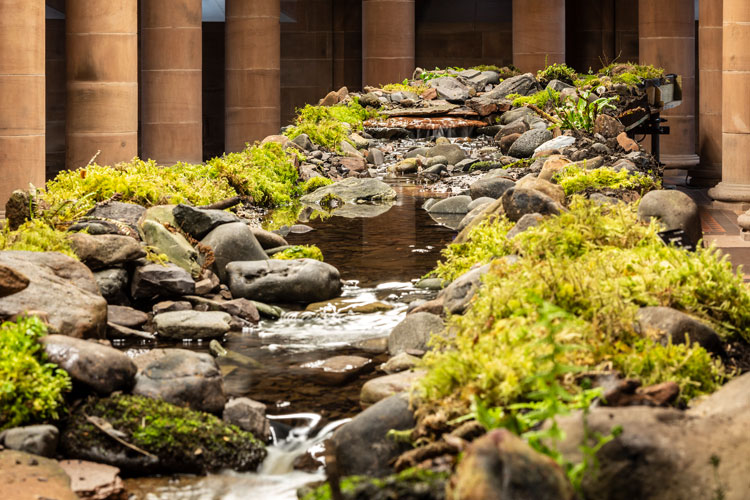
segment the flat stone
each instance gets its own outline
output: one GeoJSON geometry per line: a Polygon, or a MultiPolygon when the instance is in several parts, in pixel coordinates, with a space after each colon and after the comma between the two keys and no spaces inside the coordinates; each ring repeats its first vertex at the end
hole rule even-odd
{"type": "Polygon", "coordinates": [[[40,456],[49,457],[54,457],[56,452],[59,441],[59,430],[54,425],[31,425],[29,426],[10,428],[0,432],[0,445],[12,450],[20,451],[40,456]]]}
{"type": "Polygon", "coordinates": [[[309,194],[302,196],[300,200],[306,203],[319,204],[323,199],[329,195],[335,195],[346,203],[381,202],[394,200],[397,196],[395,191],[387,184],[377,179],[367,178],[352,178],[342,180],[330,185],[321,187],[309,194]]]}
{"type": "Polygon", "coordinates": [[[451,77],[441,77],[432,79],[428,82],[428,86],[437,90],[437,94],[440,99],[444,99],[449,102],[455,102],[462,103],[469,98],[469,91],[467,87],[460,82],[457,78],[451,77]]]}
{"type": "Polygon", "coordinates": [[[120,498],[126,493],[123,482],[119,475],[121,469],[109,465],[79,460],[63,460],[58,463],[71,479],[71,489],[82,498],[96,500],[104,500],[120,498]]]}
{"type": "Polygon", "coordinates": [[[151,333],[136,329],[112,323],[107,323],[107,339],[112,340],[132,339],[152,341],[157,338],[151,333]]]}
{"type": "Polygon", "coordinates": [[[270,260],[259,262],[232,262],[226,266],[230,290],[233,296],[273,303],[284,302],[294,302],[311,303],[330,299],[340,295],[342,286],[338,270],[329,264],[311,259],[296,259],[294,260],[270,260]]]}
{"type": "Polygon", "coordinates": [[[148,322],[148,314],[144,312],[125,306],[108,305],[108,323],[112,323],[132,328],[137,328],[148,322]]]}
{"type": "Polygon", "coordinates": [[[253,301],[242,298],[240,298],[229,301],[219,303],[220,310],[221,310],[231,315],[253,323],[259,322],[260,318],[260,314],[256,305],[253,301]]]}
{"type": "Polygon", "coordinates": [[[366,382],[363,386],[360,393],[360,403],[366,407],[399,393],[408,392],[413,384],[425,375],[425,371],[404,371],[395,374],[374,378],[366,382]]]}
{"type": "Polygon", "coordinates": [[[465,214],[469,212],[468,206],[472,201],[472,196],[460,195],[459,196],[455,196],[441,200],[431,205],[428,211],[431,213],[440,214],[465,214]]]}
{"type": "Polygon", "coordinates": [[[70,478],[57,461],[28,453],[12,450],[1,450],[0,455],[0,480],[7,500],[40,500],[44,499],[65,500],[79,500],[78,496],[72,491],[70,478]]]}
{"type": "Polygon", "coordinates": [[[155,329],[160,337],[176,339],[204,339],[220,337],[230,330],[231,316],[225,312],[215,311],[201,311],[191,310],[189,311],[175,311],[162,313],[155,316],[153,320],[155,329]]]}
{"type": "Polygon", "coordinates": [[[534,154],[544,151],[555,150],[561,150],[566,147],[574,145],[576,141],[575,137],[565,135],[561,135],[545,142],[540,145],[534,150],[534,154]]]}
{"type": "Polygon", "coordinates": [[[131,295],[135,300],[144,299],[152,299],[156,297],[162,297],[186,295],[195,293],[195,283],[191,275],[186,271],[180,267],[174,264],[163,265],[159,264],[147,264],[136,269],[133,275],[131,286],[131,295]]]}
{"type": "Polygon", "coordinates": [[[93,270],[109,268],[145,257],[146,253],[138,241],[128,236],[108,234],[95,236],[83,233],[72,233],[68,237],[74,252],[83,263],[93,270]]]}
{"type": "Polygon", "coordinates": [[[309,377],[313,379],[318,383],[325,385],[337,386],[347,383],[373,367],[373,360],[359,356],[343,355],[341,356],[336,356],[323,360],[319,360],[306,363],[300,366],[305,372],[309,373],[309,377]]]}

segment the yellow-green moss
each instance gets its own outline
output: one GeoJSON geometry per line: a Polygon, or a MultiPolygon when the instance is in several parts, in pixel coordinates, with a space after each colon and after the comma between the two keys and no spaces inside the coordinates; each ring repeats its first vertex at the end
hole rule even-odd
{"type": "Polygon", "coordinates": [[[554,180],[563,187],[566,195],[583,192],[588,190],[613,189],[626,189],[639,191],[641,194],[661,187],[661,181],[649,175],[639,172],[630,172],[625,169],[617,171],[610,167],[605,167],[589,170],[575,164],[571,164],[554,176],[554,180]]]}
{"type": "Polygon", "coordinates": [[[68,233],[56,229],[46,222],[40,219],[33,219],[26,222],[15,231],[11,231],[6,227],[0,231],[0,250],[12,250],[46,252],[59,252],[76,259],[79,259],[74,252],[67,237],[68,233]]]}
{"type": "Polygon", "coordinates": [[[295,245],[280,252],[273,254],[272,258],[280,260],[290,260],[302,258],[308,258],[323,261],[323,255],[321,250],[315,245],[295,245]]]}

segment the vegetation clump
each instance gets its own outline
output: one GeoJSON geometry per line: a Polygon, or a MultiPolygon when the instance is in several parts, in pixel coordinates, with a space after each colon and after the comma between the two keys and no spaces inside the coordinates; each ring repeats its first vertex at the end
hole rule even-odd
{"type": "Polygon", "coordinates": [[[294,125],[283,133],[291,139],[306,133],[313,143],[331,150],[339,150],[342,141],[350,141],[348,137],[351,130],[362,130],[364,120],[378,116],[376,112],[363,107],[354,99],[347,103],[330,106],[317,106],[307,105],[298,111],[297,117],[294,125]]]}
{"type": "Polygon", "coordinates": [[[280,260],[289,260],[307,258],[323,261],[323,255],[321,250],[315,245],[294,245],[278,253],[273,254],[272,258],[280,260]]]}
{"type": "Polygon", "coordinates": [[[408,79],[405,79],[402,83],[386,84],[381,87],[384,91],[389,92],[410,92],[415,94],[420,95],[424,92],[430,88],[424,84],[418,82],[410,83],[408,79]]]}
{"type": "Polygon", "coordinates": [[[544,85],[546,85],[551,81],[556,79],[571,85],[578,79],[578,73],[572,68],[563,63],[554,63],[541,70],[538,71],[536,76],[538,81],[544,85]]]}
{"type": "Polygon", "coordinates": [[[307,194],[312,192],[321,187],[322,187],[335,183],[332,179],[326,177],[320,176],[315,176],[304,182],[300,187],[300,192],[303,194],[307,194]]]}
{"type": "Polygon", "coordinates": [[[67,373],[52,363],[48,363],[43,349],[38,340],[47,334],[47,327],[38,317],[24,317],[12,322],[5,322],[0,325],[0,430],[59,418],[63,410],[63,394],[71,389],[71,380],[67,373]]]}
{"type": "MultiPolygon", "coordinates": [[[[339,484],[343,500],[365,499],[372,500],[389,500],[393,499],[406,500],[441,500],[445,498],[445,487],[449,474],[444,472],[436,472],[424,469],[410,468],[396,474],[382,478],[374,478],[359,476],[351,476],[343,478],[339,484]]],[[[326,483],[302,495],[302,500],[332,500],[330,485],[326,483]]]]}
{"type": "Polygon", "coordinates": [[[577,101],[570,98],[560,105],[555,108],[556,115],[559,117],[559,126],[564,129],[581,130],[592,133],[597,116],[601,114],[606,110],[616,110],[616,106],[612,103],[620,99],[618,96],[596,98],[593,102],[589,102],[590,92],[586,91],[579,92],[577,101]]]}
{"type": "Polygon", "coordinates": [[[175,406],[163,401],[135,395],[113,395],[105,399],[90,398],[72,414],[63,435],[63,443],[69,456],[90,459],[97,458],[96,453],[108,452],[112,455],[122,457],[123,465],[135,472],[170,472],[201,473],[227,468],[243,471],[255,470],[266,456],[265,447],[251,433],[225,423],[214,415],[175,406]],[[104,432],[92,422],[92,417],[111,425],[124,441],[141,450],[137,451],[120,443],[104,432]]]}
{"type": "Polygon", "coordinates": [[[32,219],[22,224],[17,230],[11,231],[7,226],[0,231],[0,250],[36,251],[39,252],[59,252],[78,260],[78,258],[73,250],[67,237],[68,233],[58,230],[46,222],[40,219],[32,219]]]}
{"type": "Polygon", "coordinates": [[[564,190],[567,195],[593,190],[610,189],[625,189],[639,191],[642,195],[651,190],[661,188],[660,180],[640,172],[630,172],[625,169],[617,171],[611,167],[602,167],[590,170],[576,164],[570,164],[555,175],[554,179],[564,190]]]}
{"type": "Polygon", "coordinates": [[[548,104],[555,106],[559,104],[560,100],[560,93],[552,88],[549,88],[528,96],[523,96],[519,94],[510,94],[506,97],[512,100],[512,107],[522,107],[530,104],[544,110],[548,104]]]}

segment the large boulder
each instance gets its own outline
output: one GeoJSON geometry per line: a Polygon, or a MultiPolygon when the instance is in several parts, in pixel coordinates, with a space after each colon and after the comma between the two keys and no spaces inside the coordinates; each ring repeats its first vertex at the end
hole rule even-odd
{"type": "Polygon", "coordinates": [[[142,229],[146,243],[155,248],[160,252],[166,255],[170,261],[191,274],[191,276],[196,277],[200,274],[201,267],[198,261],[198,252],[183,235],[167,230],[165,226],[152,220],[145,220],[142,225],[142,229]]]}
{"type": "Polygon", "coordinates": [[[72,258],[57,252],[3,251],[0,254],[0,264],[19,272],[29,279],[29,285],[24,289],[0,299],[0,319],[6,319],[28,311],[38,311],[46,313],[49,323],[51,332],[79,338],[104,338],[106,332],[107,310],[106,300],[100,295],[96,281],[90,269],[83,264],[72,258]]]}
{"type": "Polygon", "coordinates": [[[342,286],[338,270],[329,264],[311,259],[297,259],[293,260],[278,260],[235,262],[228,264],[226,268],[229,285],[233,297],[244,298],[265,302],[276,302],[289,303],[294,302],[309,303],[323,301],[337,297],[341,292],[342,286]]]}
{"type": "Polygon", "coordinates": [[[181,311],[164,312],[155,316],[153,320],[154,326],[160,337],[175,339],[208,339],[222,336],[230,330],[231,317],[228,313],[219,311],[206,311],[187,310],[181,311]]]}
{"type": "Polygon", "coordinates": [[[200,244],[212,248],[214,261],[211,267],[223,283],[227,282],[228,277],[226,269],[227,264],[237,261],[264,261],[268,258],[266,254],[250,228],[245,223],[239,222],[219,225],[202,239],[200,244]]]}
{"type": "Polygon", "coordinates": [[[200,239],[216,227],[223,224],[237,222],[241,222],[240,218],[236,215],[223,210],[207,209],[202,209],[183,204],[178,204],[172,211],[174,217],[178,227],[196,239],[200,239]]]}
{"type": "Polygon", "coordinates": [[[683,230],[692,244],[696,246],[703,236],[698,207],[691,197],[681,191],[673,190],[656,190],[648,193],[642,198],[638,207],[638,216],[640,220],[648,222],[653,218],[657,218],[665,230],[683,230]]]}
{"type": "Polygon", "coordinates": [[[432,334],[437,334],[443,331],[444,326],[442,319],[438,316],[425,312],[417,312],[409,315],[397,325],[390,333],[388,343],[388,351],[392,355],[411,350],[418,350],[423,351],[427,350],[427,344],[430,339],[432,334]]]}
{"type": "Polygon", "coordinates": [[[501,199],[505,213],[509,220],[516,222],[520,220],[524,215],[535,213],[543,215],[557,215],[562,211],[562,207],[550,197],[545,194],[533,189],[525,189],[513,188],[506,191],[501,199]]]}
{"type": "Polygon", "coordinates": [[[456,500],[488,500],[492,499],[535,500],[572,500],[577,497],[561,466],[551,458],[532,449],[525,441],[506,429],[496,429],[474,441],[467,449],[448,486],[449,498],[456,500]]]}
{"type": "Polygon", "coordinates": [[[445,311],[451,314],[463,314],[482,283],[482,276],[489,271],[491,264],[487,264],[476,269],[470,270],[459,277],[439,293],[442,298],[445,311]]]}
{"type": "Polygon", "coordinates": [[[111,234],[104,234],[95,236],[83,233],[74,233],[67,236],[72,248],[78,258],[92,270],[97,270],[112,267],[145,257],[146,253],[138,241],[131,237],[111,234]]]}
{"type": "Polygon", "coordinates": [[[128,390],[132,386],[136,372],[136,367],[131,358],[121,351],[105,345],[80,339],[59,335],[49,335],[40,339],[49,360],[62,368],[70,375],[72,379],[89,387],[101,395],[107,395],[119,390],[128,390]]]}
{"type": "Polygon", "coordinates": [[[380,202],[391,201],[397,198],[397,193],[387,184],[377,179],[367,178],[357,178],[353,177],[342,180],[330,185],[321,187],[312,192],[301,197],[300,200],[306,203],[319,204],[327,197],[332,195],[347,203],[380,202]]]}
{"type": "Polygon", "coordinates": [[[56,426],[50,425],[33,425],[29,426],[12,428],[0,432],[0,446],[13,450],[21,451],[44,457],[54,457],[56,452],[59,440],[59,432],[56,426]]]}
{"type": "Polygon", "coordinates": [[[534,153],[537,148],[546,142],[552,139],[553,135],[552,132],[546,129],[533,128],[523,133],[518,139],[516,139],[513,143],[508,152],[509,156],[517,158],[530,158],[534,153]]]}
{"type": "Polygon", "coordinates": [[[131,285],[131,295],[135,300],[146,299],[152,299],[158,297],[164,297],[194,294],[195,290],[195,282],[190,273],[174,264],[163,265],[159,264],[148,264],[137,268],[133,274],[131,285]]]}
{"type": "Polygon", "coordinates": [[[134,358],[138,368],[133,394],[145,396],[156,399],[163,400],[175,405],[212,413],[221,413],[226,402],[222,377],[214,359],[208,354],[181,349],[158,349],[134,358]]]}
{"type": "Polygon", "coordinates": [[[410,446],[387,437],[390,430],[403,430],[412,428],[415,424],[414,417],[409,407],[408,396],[396,395],[383,400],[367,409],[336,430],[331,439],[339,473],[343,476],[350,475],[384,476],[393,471],[389,463],[410,446]]]}

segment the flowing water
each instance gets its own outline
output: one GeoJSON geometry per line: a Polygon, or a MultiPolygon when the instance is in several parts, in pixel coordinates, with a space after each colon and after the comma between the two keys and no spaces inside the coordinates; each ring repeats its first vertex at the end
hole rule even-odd
{"type": "MultiPolygon", "coordinates": [[[[291,234],[286,238],[292,244],[315,244],[320,247],[327,262],[337,267],[346,283],[341,300],[318,311],[287,311],[279,321],[263,321],[251,329],[227,336],[223,346],[260,362],[260,368],[220,361],[228,395],[249,397],[264,402],[276,433],[274,443],[268,447],[268,457],[257,473],[224,472],[203,477],[173,477],[128,479],[127,489],[141,499],[294,499],[296,488],[324,477],[314,457],[322,451],[322,442],[340,425],[359,411],[359,391],[365,381],[382,373],[372,370],[346,385],[333,387],[321,384],[309,367],[329,357],[342,354],[352,354],[371,358],[377,364],[386,360],[385,354],[374,354],[395,325],[404,318],[409,302],[432,295],[413,286],[413,281],[432,269],[439,257],[439,252],[455,236],[454,232],[436,223],[420,208],[426,197],[416,186],[396,182],[398,200],[390,209],[374,217],[334,217],[307,221],[314,230],[303,234],[291,234]],[[337,312],[343,307],[368,305],[377,302],[385,304],[390,310],[362,314],[337,312]],[[306,472],[295,470],[295,461],[306,457],[306,472]]],[[[178,346],[203,350],[206,346],[193,343],[178,346]]],[[[138,348],[133,347],[129,352],[136,355],[138,348]]]]}

